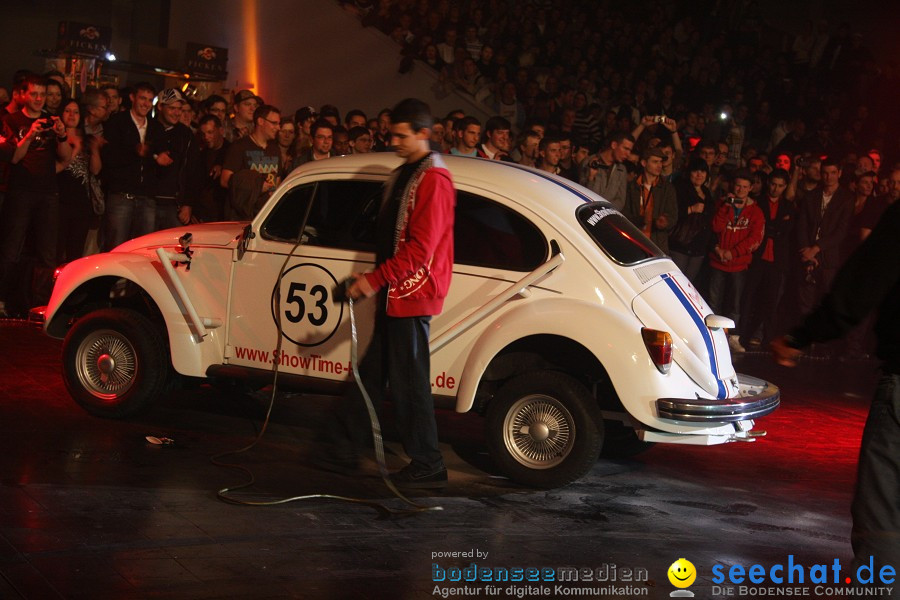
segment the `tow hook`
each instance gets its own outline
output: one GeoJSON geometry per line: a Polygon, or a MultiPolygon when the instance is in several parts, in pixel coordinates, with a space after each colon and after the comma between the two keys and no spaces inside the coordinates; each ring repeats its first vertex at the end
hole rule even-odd
{"type": "Polygon", "coordinates": [[[741,432],[732,436],[731,437],[731,441],[744,442],[755,442],[756,438],[766,436],[767,432],[764,430],[760,431],[753,431],[741,432]]]}

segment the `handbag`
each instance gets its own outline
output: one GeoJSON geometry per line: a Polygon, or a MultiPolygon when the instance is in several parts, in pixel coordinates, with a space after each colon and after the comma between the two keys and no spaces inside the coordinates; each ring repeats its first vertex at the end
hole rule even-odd
{"type": "Polygon", "coordinates": [[[90,199],[94,214],[98,216],[103,215],[105,211],[105,198],[101,183],[98,177],[88,172],[88,183],[87,187],[88,195],[90,199]]]}
{"type": "Polygon", "coordinates": [[[693,213],[684,217],[678,221],[675,228],[669,235],[669,241],[681,246],[689,246],[694,240],[699,235],[709,227],[706,217],[703,213],[693,213]]]}

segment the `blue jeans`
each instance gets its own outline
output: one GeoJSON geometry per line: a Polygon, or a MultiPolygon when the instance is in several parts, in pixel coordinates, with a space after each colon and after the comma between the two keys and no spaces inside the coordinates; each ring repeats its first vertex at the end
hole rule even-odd
{"type": "Polygon", "coordinates": [[[855,557],[853,565],[868,564],[869,556],[873,556],[877,572],[880,565],[888,564],[897,568],[900,563],[900,485],[900,374],[884,374],[880,380],[866,422],[860,451],[855,495],[852,505],[853,524],[851,538],[855,557]]]}
{"type": "Polygon", "coordinates": [[[700,255],[694,256],[670,250],[669,254],[676,265],[695,287],[697,287],[700,271],[706,258],[705,255],[700,255]]]}
{"type": "MultiPolygon", "coordinates": [[[[375,328],[372,340],[359,365],[360,376],[378,412],[386,390],[390,387],[390,395],[394,408],[397,428],[405,451],[416,469],[434,471],[445,467],[438,445],[438,439],[430,377],[429,329],[431,316],[399,318],[379,314],[376,318],[375,328]]],[[[354,381],[344,399],[341,416],[349,441],[358,449],[366,445],[371,438],[369,420],[361,393],[354,381]]]]}
{"type": "Polygon", "coordinates": [[[109,193],[106,199],[106,206],[104,218],[105,235],[103,251],[109,251],[128,240],[155,231],[156,215],[156,203],[153,197],[143,196],[121,193],[109,193]]]}
{"type": "Polygon", "coordinates": [[[736,334],[740,329],[741,302],[747,271],[726,272],[713,268],[710,271],[708,302],[715,313],[732,319],[737,327],[729,333],[736,334]]]}
{"type": "Polygon", "coordinates": [[[154,229],[158,231],[183,226],[178,217],[178,209],[175,203],[170,199],[156,200],[156,216],[154,229]]]}

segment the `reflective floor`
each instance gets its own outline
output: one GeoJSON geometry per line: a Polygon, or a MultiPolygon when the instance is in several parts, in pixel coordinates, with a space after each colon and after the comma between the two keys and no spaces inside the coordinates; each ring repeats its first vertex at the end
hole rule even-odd
{"type": "MultiPolygon", "coordinates": [[[[266,507],[235,506],[218,500],[215,491],[244,482],[247,475],[210,464],[210,456],[247,445],[255,436],[266,408],[263,398],[222,392],[207,386],[174,393],[137,418],[114,422],[89,416],[70,400],[60,376],[60,343],[21,323],[0,321],[0,598],[347,598],[518,597],[667,598],[675,589],[666,575],[670,565],[681,556],[692,562],[699,575],[690,589],[699,598],[725,597],[729,591],[715,582],[713,568],[788,563],[849,565],[849,508],[862,426],[877,373],[874,363],[806,360],[795,371],[776,367],[761,353],[744,357],[738,370],[774,381],[783,388],[783,407],[759,423],[769,436],[758,441],[711,447],[655,446],[634,459],[599,462],[590,474],[573,485],[550,491],[527,490],[495,475],[483,448],[481,417],[439,412],[439,429],[450,472],[450,485],[443,494],[416,494],[415,501],[444,510],[392,517],[369,506],[319,498],[266,507]],[[484,570],[569,567],[586,569],[578,583],[483,583],[484,570]],[[171,445],[150,445],[145,436],[171,437],[171,445]],[[474,574],[481,583],[449,582],[449,578],[474,574]]],[[[308,457],[318,451],[314,439],[327,418],[328,399],[292,397],[278,399],[269,429],[258,447],[231,459],[248,468],[256,478],[255,486],[234,495],[257,501],[323,492],[379,500],[392,509],[404,508],[383,485],[372,461],[355,477],[334,475],[309,467],[308,457]]],[[[398,444],[389,440],[389,467],[402,466],[398,444]]]]}

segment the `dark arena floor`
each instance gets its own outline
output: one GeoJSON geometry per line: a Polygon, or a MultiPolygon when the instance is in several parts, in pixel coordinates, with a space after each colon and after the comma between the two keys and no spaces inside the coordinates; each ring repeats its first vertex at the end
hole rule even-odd
{"type": "MultiPolygon", "coordinates": [[[[839,596],[831,577],[836,559],[849,575],[849,514],[858,448],[869,400],[877,375],[877,364],[806,358],[794,371],[775,366],[763,352],[750,353],[740,360],[739,371],[768,379],[782,387],[782,407],[757,425],[769,433],[759,441],[709,447],[657,445],[631,460],[600,460],[588,476],[564,488],[544,491],[522,488],[496,475],[483,449],[481,416],[438,412],[439,428],[451,482],[442,494],[415,494],[415,501],[444,510],[389,516],[371,506],[317,498],[266,507],[237,506],[217,500],[216,490],[244,482],[246,474],[212,465],[209,456],[246,446],[255,437],[267,408],[263,396],[226,393],[208,386],[173,393],[137,418],[115,421],[91,417],[70,399],[60,376],[60,344],[23,322],[1,321],[0,330],[0,599],[90,598],[373,598],[416,599],[463,596],[537,598],[667,598],[676,590],[666,575],[674,561],[684,557],[696,567],[697,579],[688,589],[698,598],[772,596],[788,585],[794,598],[839,596]],[[485,582],[483,574],[532,567],[540,570],[576,567],[578,582],[485,582]],[[746,571],[759,564],[768,577],[774,565],[793,566],[806,578],[756,584],[727,579],[737,565],[746,571]],[[828,585],[811,582],[814,565],[827,565],[828,585]],[[147,443],[146,435],[173,439],[169,446],[147,443]]],[[[404,507],[384,486],[372,460],[358,477],[337,476],[311,467],[308,458],[319,450],[314,440],[328,414],[329,398],[278,397],[267,434],[254,449],[230,459],[253,471],[256,485],[235,495],[254,501],[327,492],[378,501],[396,510],[404,507]]],[[[388,425],[389,468],[403,464],[388,425]]]]}

